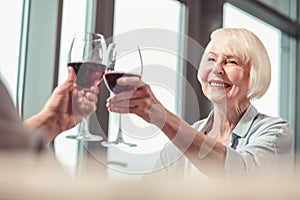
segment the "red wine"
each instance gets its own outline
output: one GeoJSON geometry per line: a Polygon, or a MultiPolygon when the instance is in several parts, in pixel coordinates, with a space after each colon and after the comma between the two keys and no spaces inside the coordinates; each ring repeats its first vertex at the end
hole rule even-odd
{"type": "Polygon", "coordinates": [[[113,93],[117,94],[123,91],[127,91],[131,89],[130,88],[129,86],[123,86],[119,85],[116,83],[118,78],[125,77],[137,77],[141,78],[142,77],[136,74],[127,73],[119,72],[109,72],[104,74],[105,78],[108,85],[108,86],[113,93]]]}
{"type": "Polygon", "coordinates": [[[75,69],[77,76],[76,82],[78,85],[79,86],[84,88],[88,88],[94,85],[95,86],[99,84],[105,71],[105,65],[95,62],[72,62],[67,65],[72,67],[75,69]]]}

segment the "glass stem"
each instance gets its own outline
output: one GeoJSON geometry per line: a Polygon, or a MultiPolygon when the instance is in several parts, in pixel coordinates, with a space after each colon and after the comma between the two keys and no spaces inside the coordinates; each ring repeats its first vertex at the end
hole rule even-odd
{"type": "Polygon", "coordinates": [[[80,131],[80,136],[88,135],[89,134],[88,119],[90,117],[86,117],[84,118],[83,118],[82,122],[80,124],[79,131],[80,129],[79,133],[80,131]]]}
{"type": "Polygon", "coordinates": [[[124,141],[122,131],[122,123],[121,114],[119,114],[119,125],[118,129],[117,142],[119,143],[124,141]]]}

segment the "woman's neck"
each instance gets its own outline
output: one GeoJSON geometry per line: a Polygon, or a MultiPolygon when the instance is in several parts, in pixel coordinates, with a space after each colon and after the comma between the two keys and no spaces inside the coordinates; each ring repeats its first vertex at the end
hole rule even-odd
{"type": "Polygon", "coordinates": [[[215,137],[217,137],[220,142],[224,143],[228,143],[232,140],[231,139],[232,132],[238,123],[249,106],[250,105],[250,101],[245,101],[244,103],[240,104],[232,104],[222,105],[216,104],[215,103],[213,113],[214,111],[214,116],[213,123],[211,131],[212,132],[214,133],[215,137]]]}

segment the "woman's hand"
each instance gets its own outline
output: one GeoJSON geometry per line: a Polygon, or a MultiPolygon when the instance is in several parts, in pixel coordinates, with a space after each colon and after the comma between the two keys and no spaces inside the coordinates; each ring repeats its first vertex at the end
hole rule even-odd
{"type": "Polygon", "coordinates": [[[166,119],[166,109],[162,105],[155,97],[149,85],[148,85],[141,81],[141,79],[137,77],[122,77],[117,80],[117,84],[123,86],[130,86],[131,90],[122,92],[112,97],[107,100],[107,107],[109,111],[121,113],[133,113],[139,116],[149,123],[152,123],[156,125],[160,128],[162,128],[166,119]]]}
{"type": "Polygon", "coordinates": [[[123,113],[134,113],[141,117],[146,121],[159,127],[178,149],[199,169],[211,174],[212,166],[224,166],[226,147],[220,143],[216,143],[202,133],[199,132],[182,119],[168,111],[167,109],[163,107],[161,103],[156,99],[149,86],[141,81],[139,77],[122,77],[117,80],[117,84],[124,86],[129,86],[132,90],[122,92],[112,97],[107,100],[107,106],[109,111],[123,113]],[[203,144],[208,145],[213,147],[207,156],[204,158],[199,159],[199,153],[203,144]],[[207,137],[207,140],[204,139],[207,137]]]}
{"type": "Polygon", "coordinates": [[[92,113],[96,110],[97,96],[99,92],[99,88],[93,85],[90,89],[83,91],[84,90],[79,90],[75,82],[76,80],[76,73],[72,67],[68,67],[69,74],[67,80],[61,85],[56,88],[55,89],[45,105],[42,111],[36,115],[25,121],[24,124],[33,129],[39,128],[43,128],[49,135],[49,141],[53,140],[58,134],[73,127],[78,123],[85,117],[92,113]]]}

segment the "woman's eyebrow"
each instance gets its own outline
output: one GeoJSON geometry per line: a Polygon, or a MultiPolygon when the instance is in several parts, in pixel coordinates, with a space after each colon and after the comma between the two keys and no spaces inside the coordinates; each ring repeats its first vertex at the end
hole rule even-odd
{"type": "Polygon", "coordinates": [[[235,56],[229,55],[224,56],[227,58],[225,59],[239,59],[235,56]]]}
{"type": "Polygon", "coordinates": [[[228,59],[235,59],[240,60],[240,58],[238,56],[234,55],[227,55],[229,54],[225,55],[225,58],[228,59]]]}
{"type": "Polygon", "coordinates": [[[208,53],[209,56],[216,56],[218,55],[214,52],[210,51],[208,53]]]}

